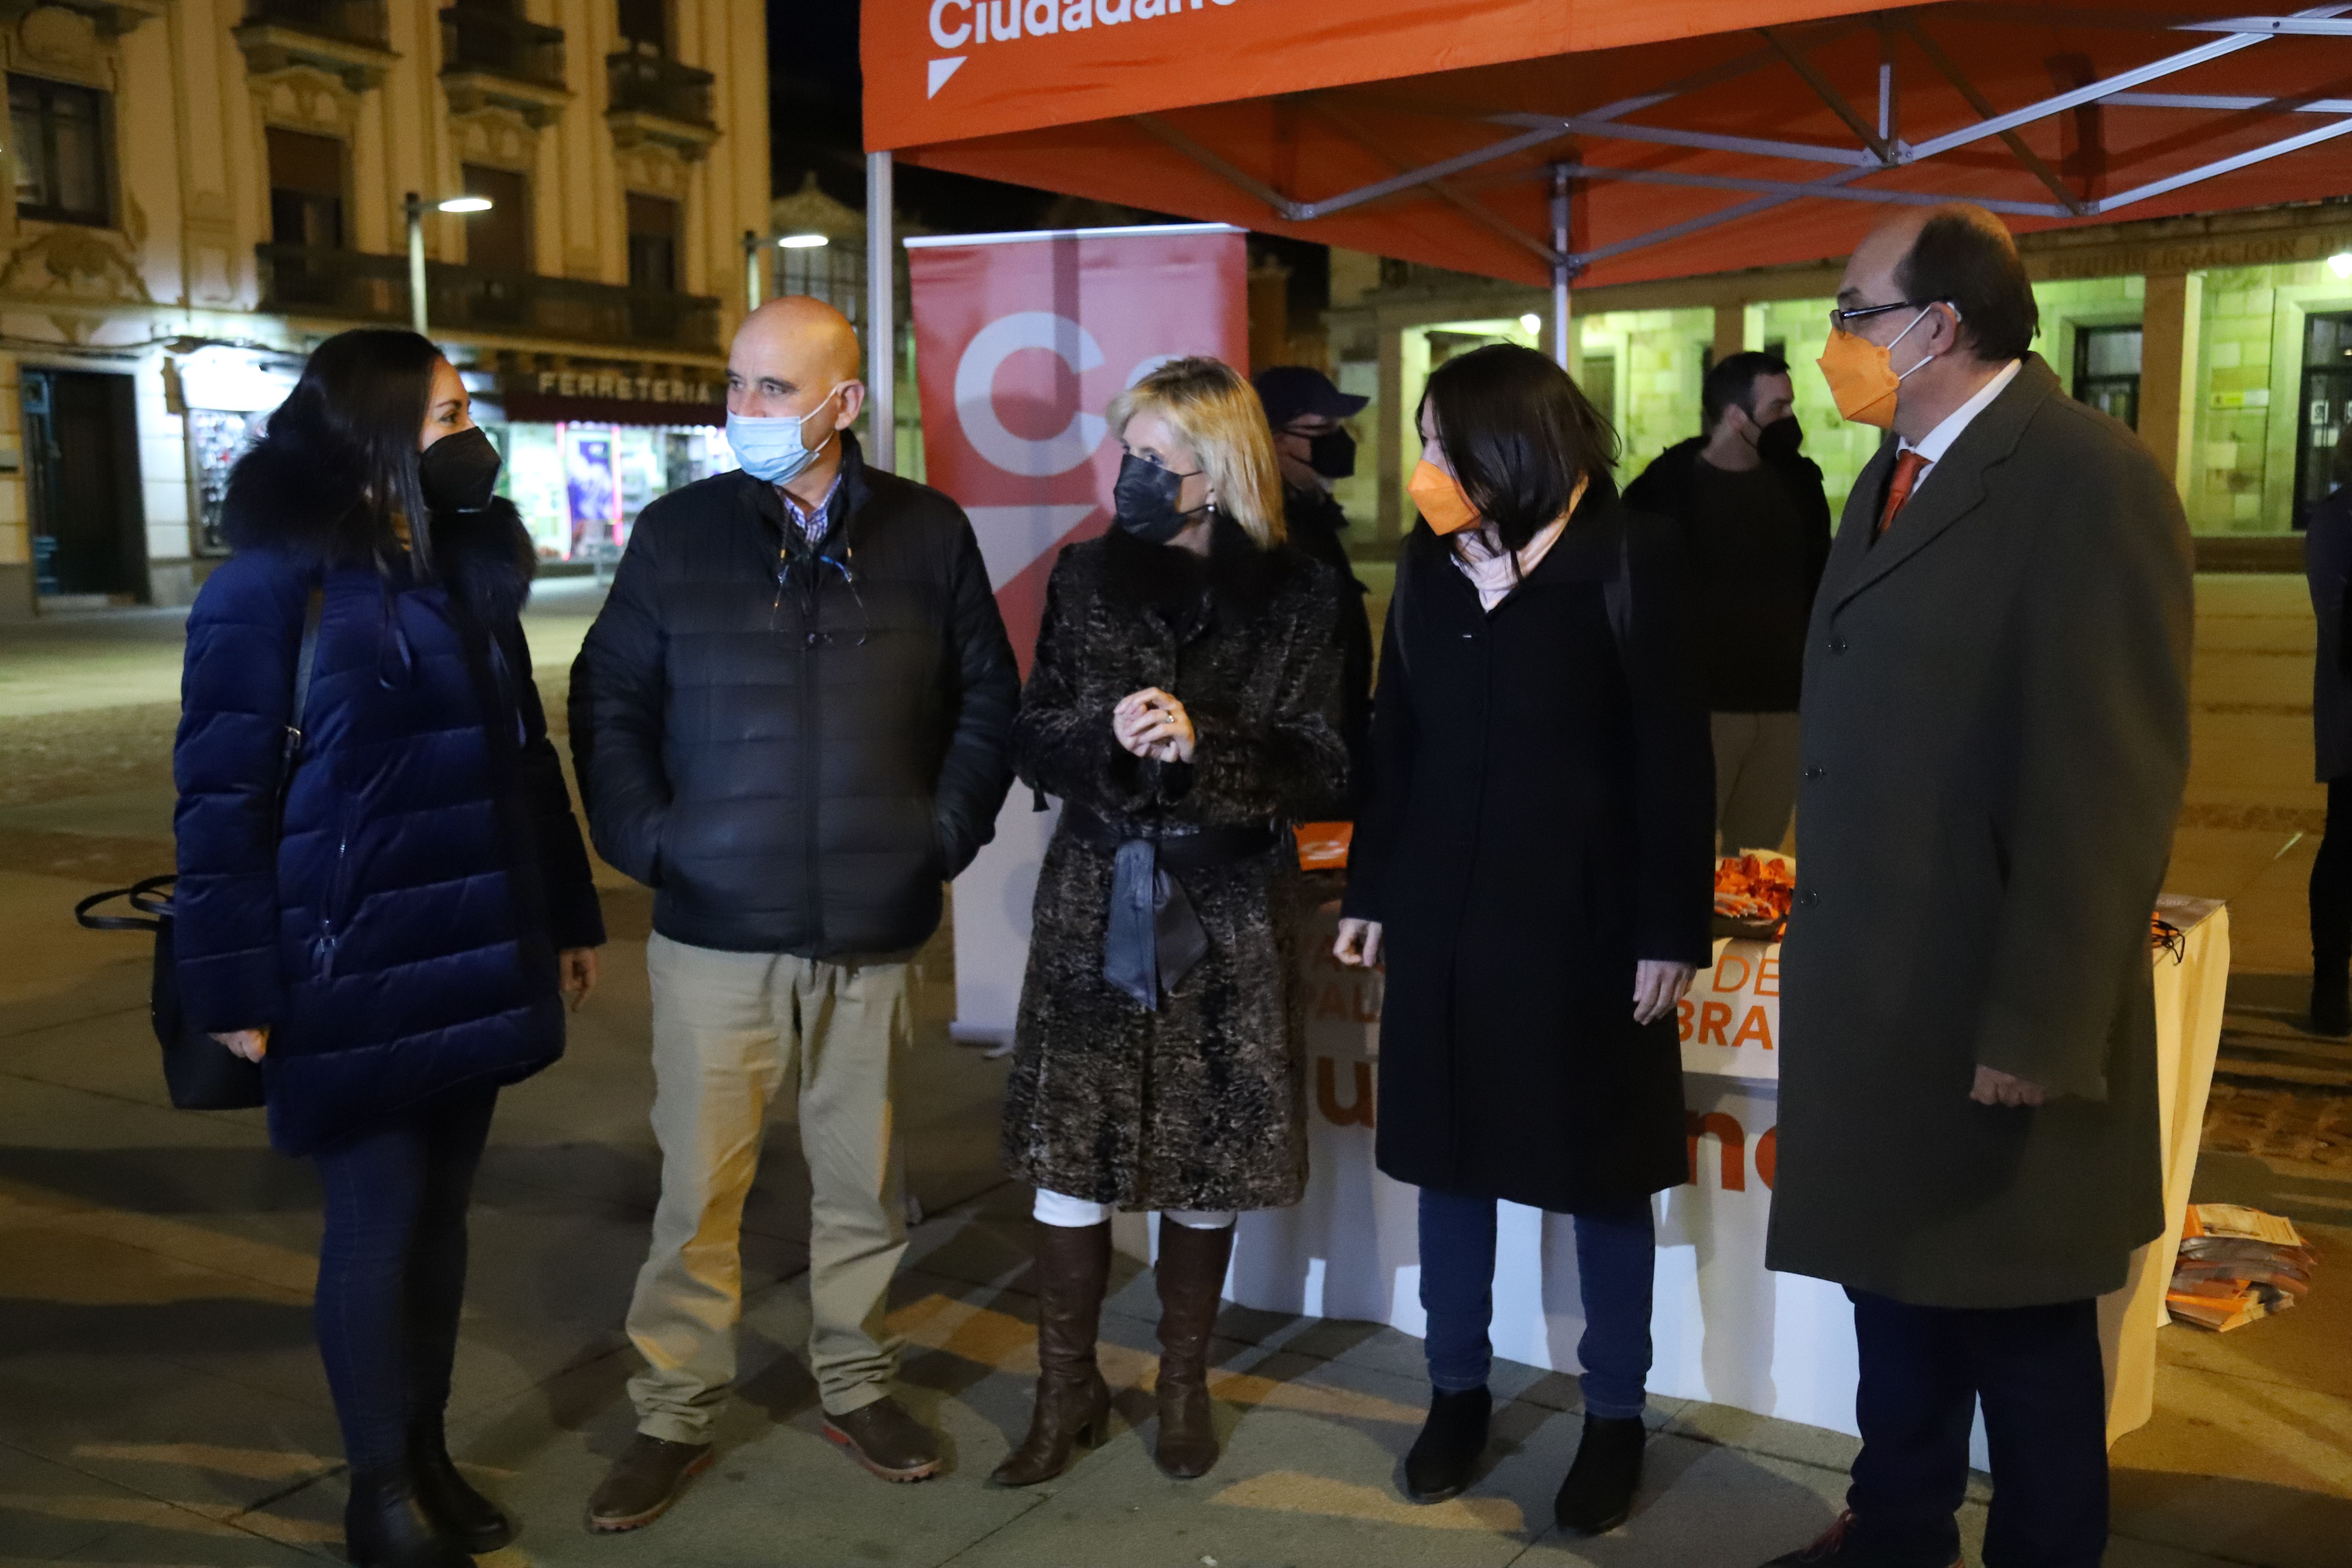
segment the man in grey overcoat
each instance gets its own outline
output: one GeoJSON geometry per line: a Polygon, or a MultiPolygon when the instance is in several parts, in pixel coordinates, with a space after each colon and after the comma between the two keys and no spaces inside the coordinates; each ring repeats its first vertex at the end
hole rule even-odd
{"type": "Polygon", "coordinates": [[[2129,428],[2072,400],[2031,345],[2039,313],[2010,235],[1981,208],[1906,211],[1869,236],[1848,264],[1823,370],[1845,416],[1892,429],[1852,492],[1812,613],[1804,667],[1797,899],[1785,945],[1780,1121],[1769,1266],[1843,1284],[1855,1306],[1862,1441],[1844,1515],[1821,1541],[1774,1562],[1862,1568],[1946,1568],[1956,1563],[1972,1413],[1982,1402],[1995,1483],[1984,1552],[1986,1568],[2095,1568],[2108,1529],[2104,1384],[2095,1299],[2125,1283],[2129,1255],[2163,1228],[2149,924],[2186,777],[2192,568],[2184,514],[2170,483],[2129,428]]]}

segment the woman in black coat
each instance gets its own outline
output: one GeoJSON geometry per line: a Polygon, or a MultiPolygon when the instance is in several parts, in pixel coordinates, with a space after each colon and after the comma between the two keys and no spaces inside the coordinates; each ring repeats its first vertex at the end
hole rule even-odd
{"type": "Polygon", "coordinates": [[[1584,1309],[1584,1441],[1556,1503],[1562,1525],[1598,1532],[1623,1519],[1639,1479],[1654,1255],[1650,1195],[1681,1183],[1686,1164],[1675,1005],[1710,949],[1713,790],[1707,717],[1684,664],[1680,573],[1665,526],[1621,506],[1611,476],[1614,434],[1559,368],[1530,349],[1497,344],[1452,360],[1430,377],[1420,416],[1424,458],[1410,486],[1425,523],[1408,538],[1391,608],[1375,702],[1371,801],[1358,820],[1338,953],[1343,963],[1388,963],[1380,1063],[1378,1164],[1389,1176],[1421,1187],[1420,1245],[1433,1408],[1404,1468],[1407,1493],[1431,1502],[1461,1490],[1485,1442],[1497,1199],[1574,1215],[1584,1309]]]}
{"type": "Polygon", "coordinates": [[[1283,542],[1276,459],[1258,398],[1236,372],[1215,359],[1186,359],[1158,368],[1114,403],[1109,419],[1125,447],[1111,532],[1065,551],[1054,570],[1035,661],[1013,730],[1014,763],[1023,780],[1066,803],[1042,868],[1002,1136],[1006,1169],[1036,1188],[1041,1376],[1030,1434],[994,1474],[1000,1485],[1031,1485],[1062,1472],[1075,1441],[1104,1435],[1109,1397],[1094,1356],[1115,1209],[1161,1211],[1156,1277],[1160,1300],[1158,1463],[1179,1479],[1203,1474],[1218,1457],[1205,1382],[1208,1348],[1240,1210],[1295,1205],[1305,1189],[1304,1010],[1293,982],[1304,915],[1291,824],[1344,792],[1346,779],[1338,574],[1283,542]]]}
{"type": "Polygon", "coordinates": [[[428,341],[412,332],[362,329],[327,341],[230,479],[225,523],[236,553],[206,581],[189,618],[182,721],[174,754],[178,876],[173,902],[179,985],[190,1021],[264,1069],[271,1141],[283,1152],[314,1160],[326,1194],[316,1326],[352,1468],[346,1544],[354,1563],[459,1568],[512,1538],[510,1522],[452,1466],[442,1433],[464,1288],[467,1196],[500,1086],[536,1073],[564,1048],[563,990],[588,992],[604,931],[560,764],[548,740],[520,621],[535,556],[519,515],[494,494],[499,454],[471,419],[463,382],[428,341]]]}

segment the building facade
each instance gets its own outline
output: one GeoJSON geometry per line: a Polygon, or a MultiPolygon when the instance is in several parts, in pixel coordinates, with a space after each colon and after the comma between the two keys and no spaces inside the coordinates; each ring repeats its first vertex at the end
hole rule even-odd
{"type": "MultiPolygon", "coordinates": [[[[2042,310],[2040,352],[2076,396],[2134,424],[2176,481],[2206,562],[2293,566],[2304,510],[2326,492],[2352,391],[2352,200],[2304,206],[2042,233],[2020,241],[2042,310]]],[[[1571,368],[1620,431],[1628,481],[1667,447],[1699,431],[1700,379],[1717,354],[1767,348],[1790,360],[1808,454],[1822,466],[1836,505],[1881,441],[1878,430],[1843,423],[1812,362],[1823,350],[1842,261],[1576,291],[1571,368]]],[[[1369,447],[1349,506],[1388,541],[1412,521],[1402,486],[1419,453],[1409,426],[1428,372],[1453,353],[1492,341],[1549,344],[1549,293],[1371,260],[1343,266],[1336,257],[1330,331],[1339,380],[1377,400],[1362,417],[1369,447]]]]}
{"type": "Polygon", "coordinates": [[[74,0],[30,5],[0,5],[0,59],[8,78],[14,192],[0,206],[0,616],[23,617],[49,605],[185,602],[222,549],[217,513],[228,465],[319,341],[352,325],[410,322],[409,194],[421,198],[428,329],[466,374],[481,418],[509,458],[506,482],[547,556],[592,556],[613,547],[645,499],[728,460],[719,437],[726,335],[744,305],[744,237],[767,228],[770,193],[764,8],[747,0],[74,0]],[[468,196],[479,211],[444,214],[440,203],[468,196]]]}

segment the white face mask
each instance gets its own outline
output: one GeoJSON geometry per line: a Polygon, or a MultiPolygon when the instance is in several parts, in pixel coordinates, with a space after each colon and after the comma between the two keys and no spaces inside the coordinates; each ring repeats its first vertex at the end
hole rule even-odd
{"type": "Polygon", "coordinates": [[[768,483],[783,484],[803,472],[839,431],[829,432],[813,449],[803,443],[803,424],[823,411],[849,382],[835,384],[814,409],[802,416],[756,416],[729,413],[726,428],[729,444],[745,471],[768,483]]]}

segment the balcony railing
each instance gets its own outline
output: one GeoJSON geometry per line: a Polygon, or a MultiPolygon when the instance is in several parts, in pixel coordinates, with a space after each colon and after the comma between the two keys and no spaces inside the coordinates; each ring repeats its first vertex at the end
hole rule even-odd
{"type": "MultiPolygon", "coordinates": [[[[710,349],[716,346],[719,303],[715,299],[431,262],[427,273],[429,319],[436,329],[491,331],[575,341],[619,342],[688,349],[710,349]]],[[[362,320],[404,322],[410,318],[406,258],[331,249],[264,244],[258,249],[264,309],[362,320]]]]}
{"type": "Polygon", "coordinates": [[[690,125],[711,126],[711,91],[715,79],[713,74],[658,54],[637,51],[607,56],[610,108],[613,111],[646,113],[690,125]]]}
{"type": "Polygon", "coordinates": [[[563,30],[536,24],[512,13],[473,5],[451,5],[439,11],[443,27],[445,73],[477,71],[558,90],[563,89],[563,30]]]}
{"type": "Polygon", "coordinates": [[[247,0],[245,21],[247,26],[267,25],[281,26],[317,37],[383,48],[388,47],[389,35],[385,0],[247,0]]]}

